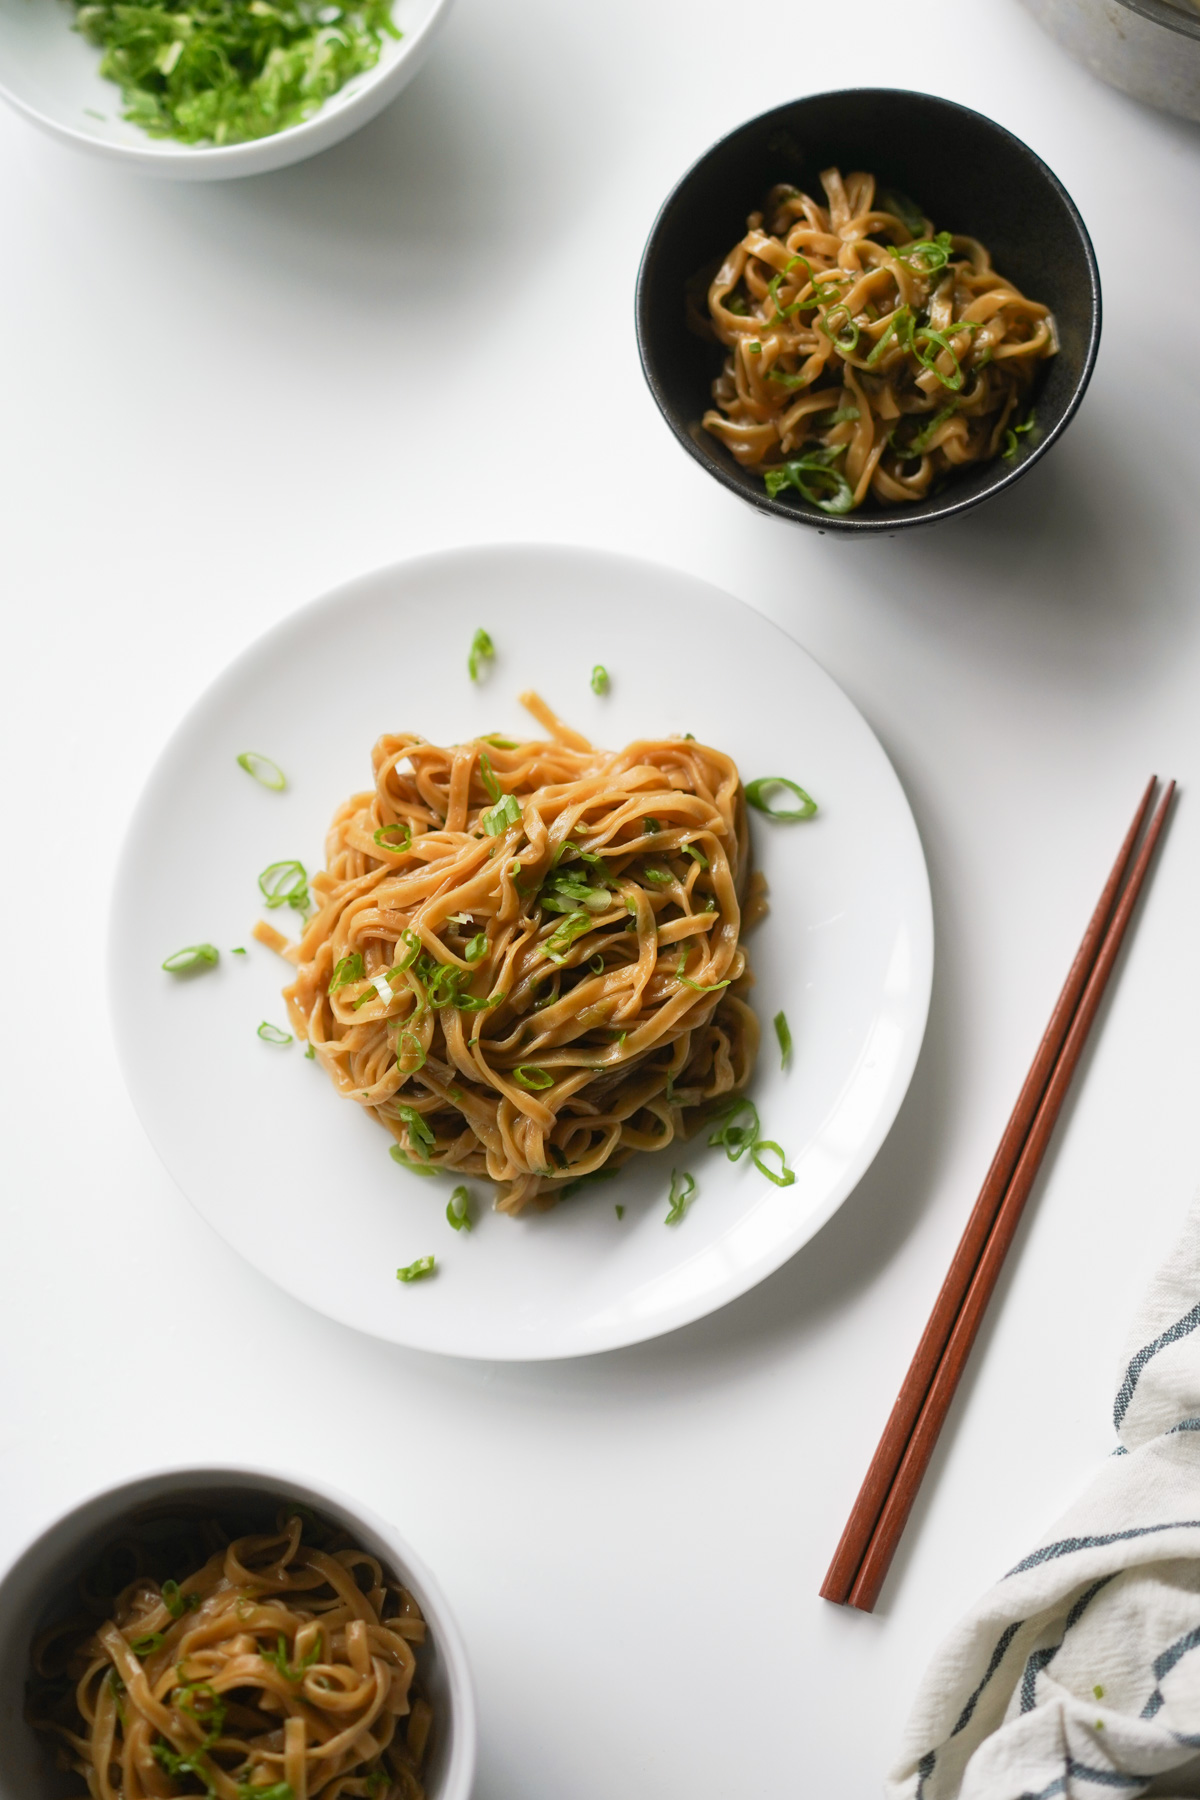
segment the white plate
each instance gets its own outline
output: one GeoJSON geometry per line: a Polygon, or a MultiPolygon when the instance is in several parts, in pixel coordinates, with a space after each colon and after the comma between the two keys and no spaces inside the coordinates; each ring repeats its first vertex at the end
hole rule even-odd
{"type": "Polygon", "coordinates": [[[804,1245],[847,1196],[877,1153],[904,1096],[923,1036],[933,967],[929,883],[915,825],[896,775],[861,715],[803,650],[759,614],[690,575],[594,551],[514,546],[449,552],[374,573],[303,609],[246,651],[195,706],[164,751],[137,808],[117,876],[110,963],[116,1038],[134,1104],[165,1165],[206,1220],[261,1272],[318,1310],[381,1338],[429,1350],[492,1359],[541,1359],[591,1353],[650,1338],[709,1313],[752,1287],[804,1245]],[[453,1232],[443,1216],[452,1183],[413,1175],[391,1161],[384,1129],[342,1098],[296,1044],[276,1049],[256,1037],[259,1021],[287,1022],[279,991],[291,970],[248,936],[259,911],[257,875],[270,862],[295,857],[315,869],[334,807],[371,783],[370,748],[383,730],[412,729],[443,743],[494,730],[537,735],[516,698],[529,685],[593,740],[615,748],[640,735],[689,731],[734,755],[745,779],[784,773],[807,788],[821,804],[813,822],[780,826],[751,814],[755,857],[769,880],[772,913],[748,938],[764,1038],[752,1090],[766,1134],[784,1145],[797,1181],[778,1190],[745,1159],[735,1166],[701,1139],[634,1160],[625,1171],[547,1212],[513,1219],[491,1212],[489,1184],[471,1183],[479,1220],[471,1234],[453,1232]],[[199,940],[221,947],[219,967],[183,981],[159,969],[165,955],[199,940]],[[274,757],[289,777],[286,794],[262,789],[234,761],[246,749],[274,757]],[[693,1171],[698,1193],[682,1224],[664,1225],[672,1166],[693,1171]],[[466,654],[477,625],[492,633],[498,657],[478,687],[467,679],[466,654]],[[394,1270],[431,1251],[439,1263],[434,1278],[403,1286],[394,1270]],[[770,1021],[784,1008],[796,1046],[783,1072],[770,1021]],[[595,662],[611,671],[609,695],[589,691],[595,662]]]}

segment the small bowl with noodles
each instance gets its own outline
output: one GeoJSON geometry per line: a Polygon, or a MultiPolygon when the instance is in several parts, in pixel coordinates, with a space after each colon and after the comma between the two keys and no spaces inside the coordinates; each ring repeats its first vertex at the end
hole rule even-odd
{"type": "Polygon", "coordinates": [[[1079,406],[1094,367],[1102,318],[1098,270],[1084,222],[1057,178],[1024,143],[978,113],[930,95],[883,89],[829,93],[792,102],[745,124],[713,147],[682,179],[659,213],[643,257],[636,296],[639,351],[650,390],[677,438],[711,475],[761,511],[826,530],[867,534],[931,523],[961,513],[1019,480],[1061,435],[1079,406]]]}
{"type": "Polygon", "coordinates": [[[475,1718],[470,1676],[459,1633],[433,1580],[394,1528],[334,1491],[276,1473],[238,1468],[200,1468],[146,1475],[96,1495],[67,1513],[26,1548],[0,1582],[0,1793],[15,1800],[164,1800],[192,1795],[241,1800],[468,1800],[475,1768],[475,1718]]]}

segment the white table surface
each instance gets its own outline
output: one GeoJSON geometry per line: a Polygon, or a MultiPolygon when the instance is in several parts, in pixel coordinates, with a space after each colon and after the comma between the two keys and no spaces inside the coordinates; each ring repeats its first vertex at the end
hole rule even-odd
{"type": "Polygon", "coordinates": [[[1199,842],[1190,794],[1183,795],[1146,903],[876,1616],[823,1604],[816,1590],[929,1305],[1140,787],[1152,769],[1192,779],[1198,747],[1196,290],[1199,134],[1101,87],[1054,48],[1014,0],[928,0],[919,17],[887,0],[861,0],[849,15],[812,0],[741,13],[715,0],[461,0],[431,64],[388,113],[344,146],[291,171],[231,184],[181,188],[116,173],[0,116],[3,922],[8,1010],[0,1042],[5,1194],[0,1559],[82,1493],[151,1463],[248,1457],[327,1474],[397,1521],[438,1571],[472,1648],[482,1710],[480,1800],[877,1794],[926,1656],[968,1602],[1027,1547],[1109,1451],[1114,1364],[1136,1295],[1180,1222],[1197,1180],[1199,842]],[[116,849],[148,766],[185,707],[247,642],[307,598],[366,568],[453,543],[522,538],[605,545],[694,569],[761,607],[808,647],[865,711],[905,782],[929,858],[939,947],[928,1036],[909,1099],[876,1165],[833,1222],[785,1270],[719,1316],[644,1348],[573,1364],[492,1367],[399,1353],[311,1315],[245,1268],[195,1217],[143,1138],[116,1067],[103,993],[107,900],[116,849]],[[1105,287],[1105,335],[1091,392],[1065,443],[1013,494],[931,535],[858,545],[760,519],[679,453],[644,388],[633,345],[632,288],[640,248],[660,200],[693,157],[734,124],[799,92],[857,82],[920,86],[985,110],[1032,144],[1062,177],[1093,232],[1105,287]]]}

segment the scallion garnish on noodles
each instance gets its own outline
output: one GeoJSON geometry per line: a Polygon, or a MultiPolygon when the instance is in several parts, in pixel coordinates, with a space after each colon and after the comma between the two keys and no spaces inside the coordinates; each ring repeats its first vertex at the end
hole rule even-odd
{"type": "Polygon", "coordinates": [[[781,1066],[785,1066],[791,1057],[793,1046],[792,1037],[784,1011],[780,1010],[775,1016],[773,1022],[781,1053],[781,1066]]]}
{"type": "Polygon", "coordinates": [[[257,1036],[265,1042],[275,1045],[287,1045],[293,1041],[292,1035],[273,1024],[264,1020],[257,1029],[257,1036]]]}
{"type": "Polygon", "coordinates": [[[141,1636],[131,1641],[129,1647],[132,1653],[140,1659],[147,1657],[162,1647],[164,1640],[163,1633],[153,1632],[141,1636]]]}
{"type": "Polygon", "coordinates": [[[309,904],[307,877],[304,865],[295,859],[271,864],[259,875],[258,884],[268,909],[277,909],[285,904],[302,913],[307,912],[309,904]]]}
{"type": "Polygon", "coordinates": [[[436,1258],[432,1254],[417,1259],[408,1265],[397,1269],[395,1278],[404,1283],[411,1283],[425,1278],[433,1274],[436,1268],[436,1258]]]}
{"type": "Polygon", "coordinates": [[[167,1579],[163,1582],[161,1588],[162,1599],[172,1618],[177,1620],[183,1616],[186,1611],[196,1609],[200,1604],[200,1596],[195,1593],[183,1594],[175,1581],[167,1579]]]}
{"type": "Polygon", "coordinates": [[[281,769],[273,760],[255,752],[249,751],[238,755],[236,760],[239,765],[263,786],[273,791],[281,791],[287,787],[286,779],[281,769]]]}
{"type": "Polygon", "coordinates": [[[379,827],[373,834],[375,844],[392,852],[399,853],[409,849],[412,842],[412,832],[410,824],[406,820],[379,827]],[[399,838],[394,837],[395,832],[401,834],[399,838]]]}
{"type": "Polygon", "coordinates": [[[916,258],[921,258],[918,273],[931,274],[944,268],[949,259],[952,247],[951,233],[943,231],[938,233],[935,239],[921,239],[901,247],[891,246],[892,254],[898,259],[911,264],[916,258]]]}
{"type": "Polygon", "coordinates": [[[553,1077],[547,1070],[531,1065],[517,1065],[513,1071],[513,1078],[517,1085],[532,1091],[540,1091],[553,1087],[553,1077]]]}
{"type": "Polygon", "coordinates": [[[480,772],[482,781],[490,799],[495,803],[499,802],[503,796],[503,792],[495,776],[490,760],[486,754],[481,752],[479,758],[480,772]]]}
{"type": "Polygon", "coordinates": [[[471,1232],[472,1224],[469,1208],[470,1202],[469,1192],[465,1185],[459,1185],[453,1191],[447,1204],[446,1219],[454,1230],[471,1232]]]}
{"type": "Polygon", "coordinates": [[[678,850],[694,859],[702,869],[707,870],[709,866],[708,859],[695,843],[691,842],[680,843],[678,850]]]}
{"type": "Polygon", "coordinates": [[[607,670],[603,665],[597,664],[592,671],[590,683],[593,692],[601,696],[608,691],[610,680],[607,670]]]}
{"type": "Polygon", "coordinates": [[[481,628],[475,631],[468,658],[469,677],[473,682],[478,681],[482,662],[491,662],[495,655],[494,645],[488,633],[481,628]]]}
{"type": "Polygon", "coordinates": [[[563,963],[574,940],[592,928],[593,916],[589,911],[578,911],[565,916],[543,945],[544,954],[554,963],[563,963]]]}
{"type": "Polygon", "coordinates": [[[219,960],[219,951],[214,945],[205,943],[186,947],[168,956],[161,965],[163,970],[176,974],[187,974],[216,965],[219,960]]]}
{"type": "Polygon", "coordinates": [[[330,994],[347,985],[363,980],[365,975],[363,958],[360,952],[352,952],[337,962],[327,989],[330,994]]]}
{"type": "Polygon", "coordinates": [[[670,885],[676,879],[670,872],[654,867],[646,867],[643,872],[645,879],[656,886],[670,885]]]}
{"type": "Polygon", "coordinates": [[[677,1224],[682,1220],[696,1192],[696,1183],[694,1177],[687,1171],[672,1170],[669,1194],[669,1209],[665,1219],[666,1224],[677,1224]]]}
{"type": "Polygon", "coordinates": [[[480,932],[471,938],[465,947],[463,954],[466,961],[473,964],[478,961],[486,954],[488,941],[486,932],[480,932]]]}
{"type": "Polygon", "coordinates": [[[652,816],[643,817],[642,823],[643,829],[646,834],[656,834],[660,832],[662,828],[658,820],[652,816]]]}
{"type": "Polygon", "coordinates": [[[480,822],[487,836],[499,836],[512,826],[520,823],[522,817],[521,808],[516,796],[510,793],[505,795],[501,801],[491,810],[483,814],[480,822]]]}
{"type": "Polygon", "coordinates": [[[839,516],[852,509],[855,492],[844,474],[832,464],[831,458],[845,450],[842,444],[789,460],[781,467],[764,470],[764,483],[769,497],[776,498],[789,487],[797,490],[804,499],[824,512],[839,516]]]}
{"type": "Polygon", "coordinates": [[[818,809],[817,803],[799,785],[785,777],[763,777],[746,784],[745,795],[747,803],[768,817],[780,822],[794,822],[807,819],[815,815],[818,809]],[[787,809],[772,806],[767,796],[770,789],[784,788],[797,797],[800,803],[799,808],[787,809]]]}

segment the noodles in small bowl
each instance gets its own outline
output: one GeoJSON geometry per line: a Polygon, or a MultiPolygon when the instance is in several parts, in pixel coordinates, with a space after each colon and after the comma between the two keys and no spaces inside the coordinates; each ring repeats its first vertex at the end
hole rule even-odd
{"type": "Polygon", "coordinates": [[[78,1800],[157,1800],[194,1795],[241,1800],[467,1800],[473,1756],[472,1702],[460,1644],[428,1577],[387,1527],[294,1483],[267,1477],[251,1488],[233,1474],[205,1470],[189,1476],[149,1478],[87,1504],[33,1544],[0,1586],[6,1651],[24,1628],[28,1735],[8,1732],[0,1746],[0,1776],[21,1776],[18,1792],[78,1800]],[[47,1746],[36,1762],[28,1753],[33,1737],[47,1746]]]}
{"type": "Polygon", "coordinates": [[[932,96],[881,88],[809,96],[754,119],[717,144],[685,175],[664,205],[647,244],[638,280],[637,321],[642,370],[677,441],[717,480],[764,513],[828,531],[863,535],[901,530],[954,516],[1011,485],[1044,457],[1072,419],[1091,376],[1100,337],[1100,291],[1095,258],[1083,221],[1055,176],[1028,147],[981,114],[932,96]]]}

